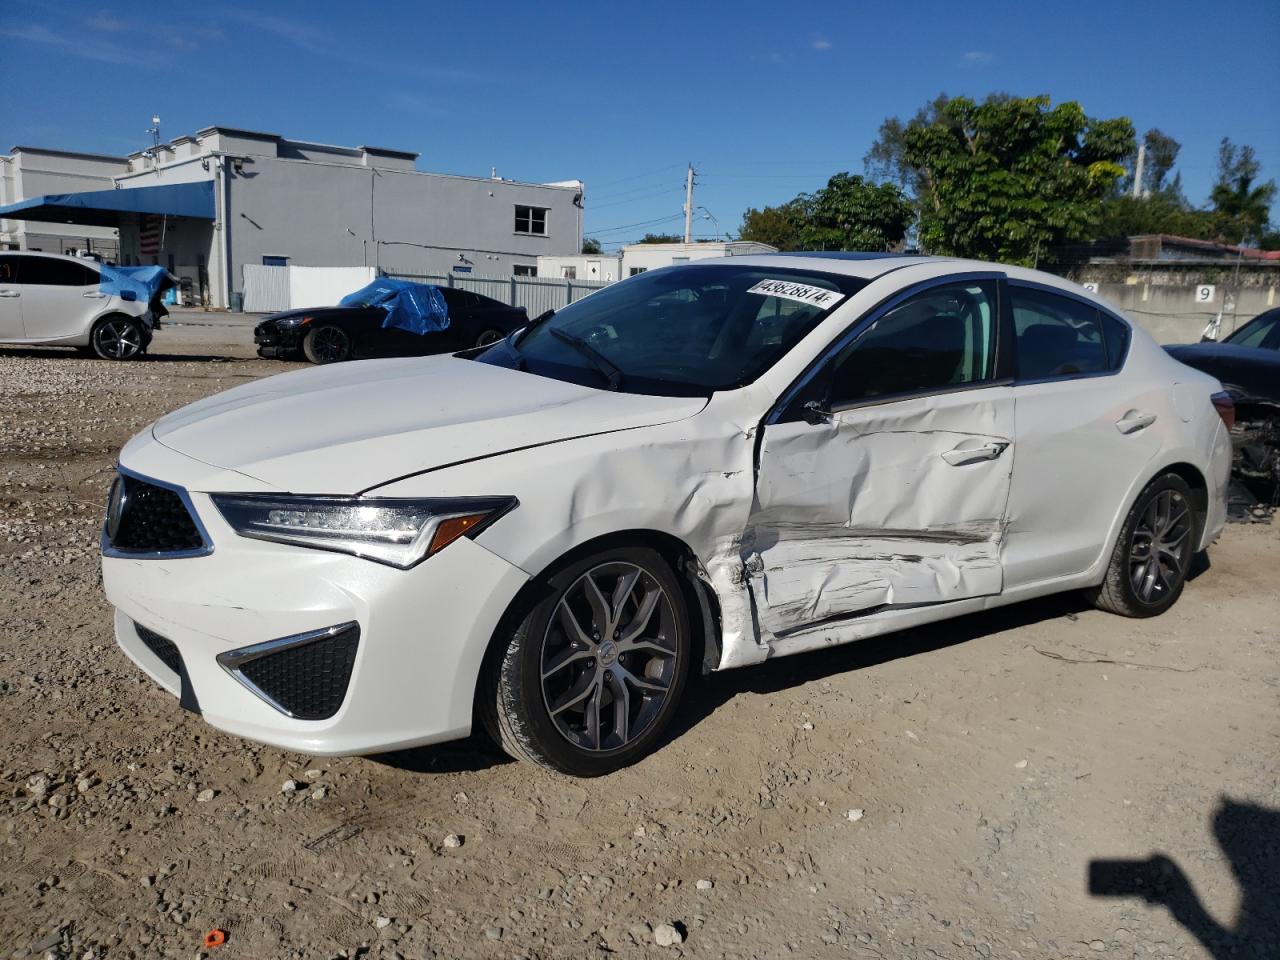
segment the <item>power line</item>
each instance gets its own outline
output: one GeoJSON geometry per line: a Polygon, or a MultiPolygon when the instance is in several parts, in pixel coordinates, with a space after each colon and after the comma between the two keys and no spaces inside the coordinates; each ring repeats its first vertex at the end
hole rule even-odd
{"type": "Polygon", "coordinates": [[[683,214],[676,214],[670,216],[607,228],[597,230],[587,231],[587,235],[592,236],[596,236],[600,234],[616,232],[637,227],[654,225],[682,219],[683,214]]]}
{"type": "Polygon", "coordinates": [[[629,182],[658,174],[673,169],[677,169],[683,166],[683,164],[677,163],[655,169],[648,172],[620,178],[597,185],[600,187],[608,187],[620,183],[629,182]]]}
{"type": "Polygon", "coordinates": [[[589,208],[594,211],[620,205],[624,205],[641,202],[655,198],[659,196],[670,195],[673,191],[673,187],[669,186],[654,191],[624,200],[617,200],[602,204],[591,204],[589,208]]]}

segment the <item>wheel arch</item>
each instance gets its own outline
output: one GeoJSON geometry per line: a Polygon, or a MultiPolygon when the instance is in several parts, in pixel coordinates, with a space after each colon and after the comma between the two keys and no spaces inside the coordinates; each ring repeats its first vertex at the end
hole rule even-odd
{"type": "MultiPolygon", "coordinates": [[[[509,602],[489,639],[480,670],[482,679],[495,657],[501,655],[503,639],[516,626],[526,610],[540,598],[546,578],[557,570],[591,554],[618,547],[648,547],[658,553],[670,566],[682,588],[691,626],[692,662],[701,665],[703,673],[712,672],[720,663],[721,641],[721,611],[718,597],[703,573],[702,565],[695,552],[681,539],[663,531],[637,528],[609,532],[579,543],[562,553],[532,576],[509,602]]],[[[481,697],[485,695],[484,682],[476,682],[473,709],[473,728],[480,728],[481,697]]]]}

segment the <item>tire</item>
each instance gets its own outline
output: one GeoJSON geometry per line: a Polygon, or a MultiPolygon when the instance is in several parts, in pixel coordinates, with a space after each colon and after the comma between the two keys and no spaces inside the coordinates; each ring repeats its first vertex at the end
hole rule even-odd
{"type": "Polygon", "coordinates": [[[118,314],[104,317],[95,323],[90,334],[89,350],[100,359],[116,361],[131,360],[141,357],[145,352],[149,339],[141,324],[133,318],[118,314]]]}
{"type": "Polygon", "coordinates": [[[1098,608],[1123,616],[1141,618],[1157,616],[1170,608],[1181,594],[1199,533],[1192,490],[1178,474],[1166,473],[1154,479],[1139,495],[1124,522],[1102,584],[1088,591],[1089,600],[1098,608]],[[1153,541],[1167,548],[1152,550],[1153,541]]]}
{"type": "Polygon", "coordinates": [[[691,655],[691,630],[683,590],[667,562],[652,548],[632,547],[605,550],[567,565],[543,578],[535,595],[503,623],[487,661],[479,692],[479,714],[491,737],[512,757],[577,777],[601,776],[636,762],[655,748],[677,709],[685,687],[691,655]]]}
{"type": "Polygon", "coordinates": [[[323,324],[308,331],[303,341],[303,352],[308,361],[314,364],[325,364],[345,361],[350,359],[352,354],[352,345],[350,336],[340,327],[330,324],[323,324]]]}
{"type": "Polygon", "coordinates": [[[479,348],[489,346],[502,340],[506,335],[501,330],[494,328],[489,328],[484,330],[477,336],[473,345],[475,348],[479,348]]]}

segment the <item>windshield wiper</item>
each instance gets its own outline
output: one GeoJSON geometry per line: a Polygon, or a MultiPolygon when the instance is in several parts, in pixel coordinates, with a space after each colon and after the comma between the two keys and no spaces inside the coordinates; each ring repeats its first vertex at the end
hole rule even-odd
{"type": "Polygon", "coordinates": [[[557,327],[549,327],[549,333],[558,339],[568,344],[590,360],[600,373],[606,377],[610,390],[616,391],[620,389],[623,379],[623,373],[619,368],[584,340],[557,327]]]}

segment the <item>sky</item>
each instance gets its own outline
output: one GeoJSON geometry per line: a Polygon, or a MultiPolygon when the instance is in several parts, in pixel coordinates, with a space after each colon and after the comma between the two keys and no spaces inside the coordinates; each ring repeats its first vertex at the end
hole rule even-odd
{"type": "Polygon", "coordinates": [[[16,144],[121,155],[148,146],[151,115],[159,115],[165,140],[215,124],[273,132],[299,140],[417,150],[419,170],[540,182],[580,179],[586,182],[586,232],[611,247],[653,232],[681,232],[686,165],[696,168],[694,236],[708,238],[738,231],[744,211],[818,189],[837,171],[862,173],[864,156],[886,116],[908,117],[939,93],[980,97],[995,91],[1079,101],[1090,117],[1128,116],[1140,132],[1155,126],[1183,143],[1177,166],[1190,201],[1206,203],[1222,136],[1255,147],[1266,178],[1280,179],[1280,1],[1199,2],[947,3],[776,2],[691,0],[633,3],[467,2],[289,2],[112,3],[0,0],[0,150],[16,144]]]}

